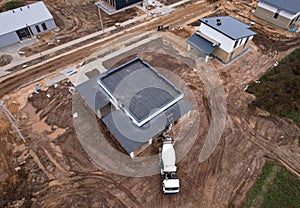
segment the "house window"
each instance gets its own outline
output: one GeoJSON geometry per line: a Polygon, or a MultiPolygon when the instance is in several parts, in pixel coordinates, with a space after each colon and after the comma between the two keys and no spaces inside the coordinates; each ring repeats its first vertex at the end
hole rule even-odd
{"type": "Polygon", "coordinates": [[[41,24],[44,31],[47,30],[47,27],[45,23],[43,23],[41,24]]]}
{"type": "Polygon", "coordinates": [[[279,8],[274,15],[274,19],[277,19],[281,10],[279,8]]]}
{"type": "Polygon", "coordinates": [[[247,38],[244,44],[243,48],[245,48],[247,45],[250,37],[247,37],[247,38]]]}
{"type": "Polygon", "coordinates": [[[238,44],[239,40],[236,40],[234,46],[235,49],[238,44]]]}
{"type": "Polygon", "coordinates": [[[38,25],[35,25],[35,27],[37,31],[37,33],[40,33],[41,31],[38,25]]]}
{"type": "Polygon", "coordinates": [[[243,38],[241,38],[238,45],[242,45],[241,44],[243,40],[243,38]]]}

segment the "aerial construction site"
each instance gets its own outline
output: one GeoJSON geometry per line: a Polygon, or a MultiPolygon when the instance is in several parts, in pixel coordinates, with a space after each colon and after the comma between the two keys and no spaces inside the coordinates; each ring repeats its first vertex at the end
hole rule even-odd
{"type": "Polygon", "coordinates": [[[0,164],[0,207],[240,207],[300,207],[300,123],[299,116],[300,32],[300,8],[284,5],[269,16],[263,6],[271,4],[269,0],[242,0],[220,1],[200,0],[130,1],[68,1],[46,0],[42,2],[0,0],[0,164]],[[45,9],[46,15],[36,15],[45,19],[31,24],[32,17],[10,23],[22,26],[14,30],[1,18],[7,15],[24,15],[27,10],[34,14],[35,7],[45,9]],[[280,12],[290,9],[291,21],[287,22],[280,12]],[[279,199],[275,201],[268,193],[279,199]],[[283,74],[277,75],[283,69],[283,74]]]}

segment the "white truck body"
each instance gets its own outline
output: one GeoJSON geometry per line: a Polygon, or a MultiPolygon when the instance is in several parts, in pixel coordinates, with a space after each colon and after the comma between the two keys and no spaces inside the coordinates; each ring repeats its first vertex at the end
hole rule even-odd
{"type": "Polygon", "coordinates": [[[174,148],[172,143],[170,140],[166,140],[163,144],[161,151],[161,167],[162,187],[163,193],[167,194],[168,193],[178,193],[180,184],[179,185],[179,180],[177,177],[176,172],[177,168],[175,164],[176,162],[176,157],[174,148]]]}

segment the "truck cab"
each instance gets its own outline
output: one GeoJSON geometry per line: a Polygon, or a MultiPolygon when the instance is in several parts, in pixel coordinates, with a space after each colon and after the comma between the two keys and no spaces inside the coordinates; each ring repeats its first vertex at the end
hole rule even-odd
{"type": "Polygon", "coordinates": [[[178,193],[179,191],[179,180],[176,174],[176,172],[170,172],[162,175],[162,190],[164,194],[174,193],[178,193]]]}

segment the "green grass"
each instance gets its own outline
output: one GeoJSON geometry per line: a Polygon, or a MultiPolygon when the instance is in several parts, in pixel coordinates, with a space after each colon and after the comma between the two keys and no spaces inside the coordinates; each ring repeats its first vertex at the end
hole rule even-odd
{"type": "Polygon", "coordinates": [[[286,170],[285,168],[275,163],[267,162],[264,167],[261,175],[258,179],[252,191],[248,197],[247,203],[243,208],[248,208],[252,207],[259,208],[259,207],[264,208],[300,208],[300,179],[286,170]]]}
{"type": "Polygon", "coordinates": [[[25,5],[24,1],[22,0],[17,0],[15,1],[10,1],[5,3],[3,8],[1,8],[1,11],[4,11],[14,9],[25,5]]]}
{"type": "Polygon", "coordinates": [[[254,188],[251,193],[248,197],[248,202],[244,208],[256,207],[260,200],[258,200],[264,196],[263,185],[266,183],[267,177],[268,179],[273,171],[273,164],[271,163],[266,163],[263,169],[263,171],[261,175],[259,176],[254,188]]]}
{"type": "Polygon", "coordinates": [[[259,107],[279,116],[292,119],[300,128],[300,47],[291,53],[279,62],[279,65],[276,67],[272,67],[259,79],[260,83],[253,82],[249,84],[247,91],[248,92],[255,95],[256,99],[253,103],[253,105],[259,107]]]}

